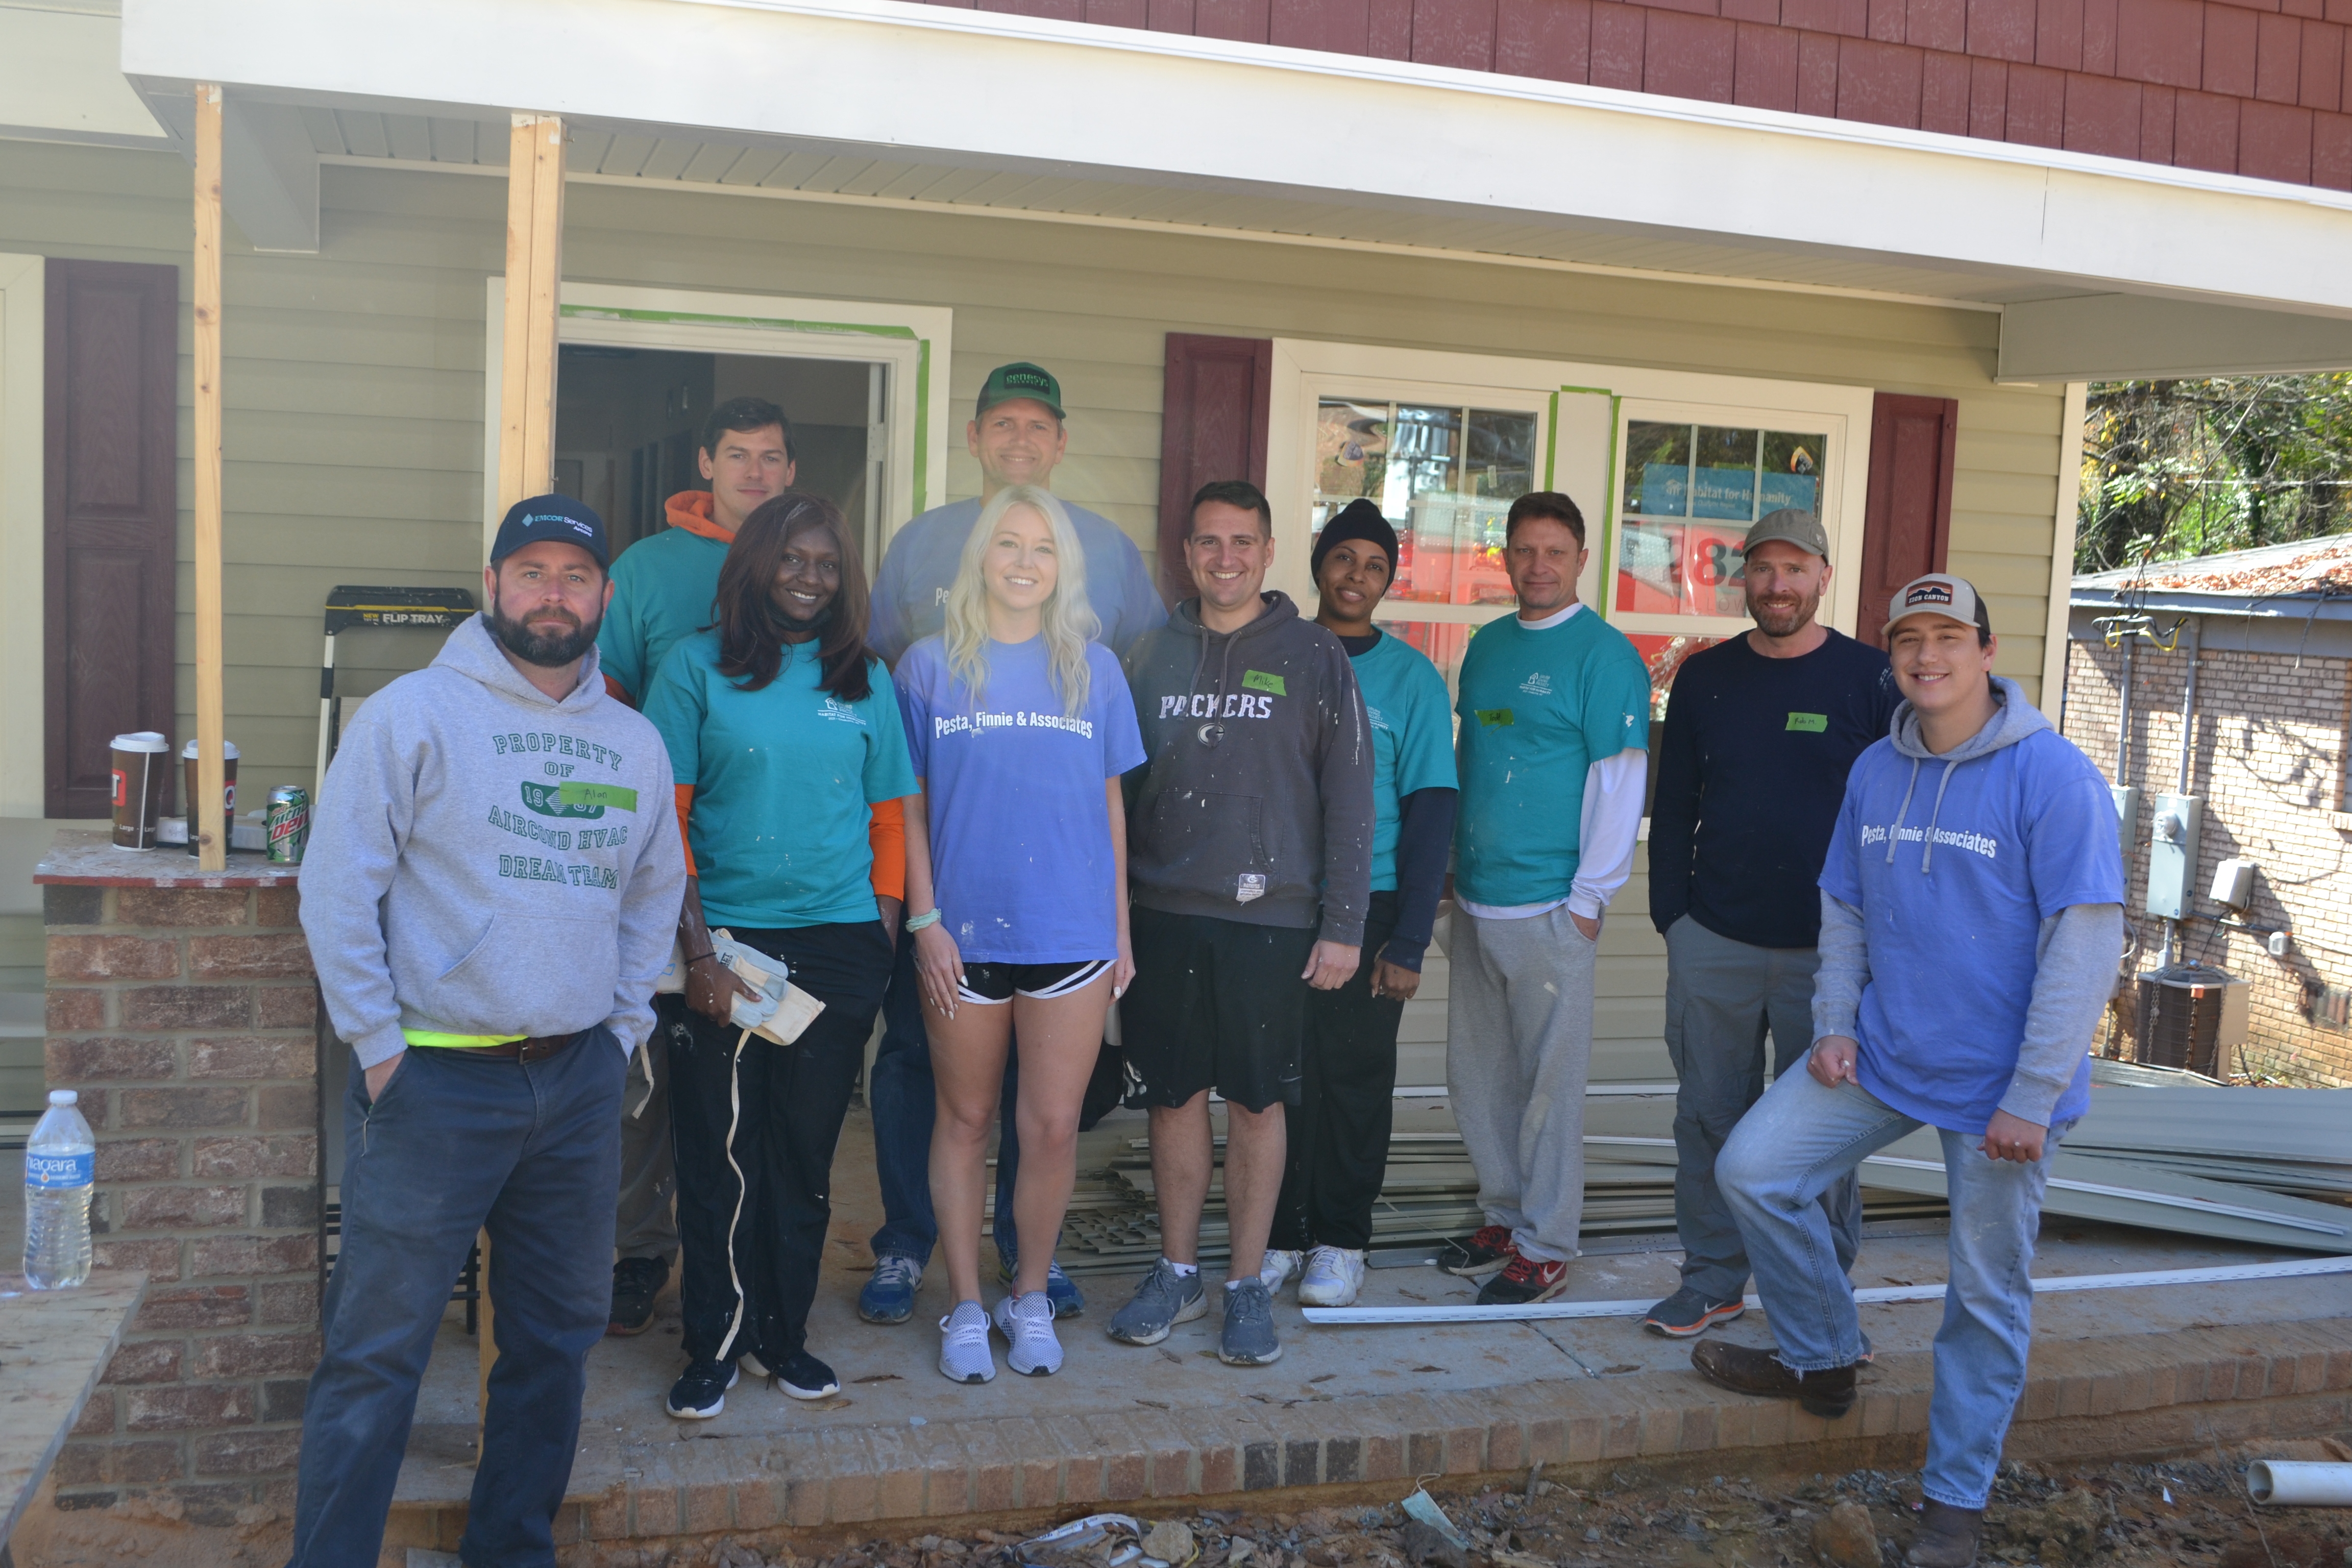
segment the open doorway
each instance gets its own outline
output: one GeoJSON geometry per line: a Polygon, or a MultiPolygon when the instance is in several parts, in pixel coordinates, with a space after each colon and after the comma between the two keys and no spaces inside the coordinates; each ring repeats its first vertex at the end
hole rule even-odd
{"type": "Polygon", "coordinates": [[[878,554],[885,494],[890,366],[881,362],[781,355],[740,354],[566,342],[560,351],[555,489],[586,502],[606,520],[617,552],[664,529],[667,499],[683,490],[709,489],[697,462],[699,427],[716,404],[738,396],[761,396],[783,408],[790,422],[798,486],[826,496],[858,530],[869,569],[878,554]]]}

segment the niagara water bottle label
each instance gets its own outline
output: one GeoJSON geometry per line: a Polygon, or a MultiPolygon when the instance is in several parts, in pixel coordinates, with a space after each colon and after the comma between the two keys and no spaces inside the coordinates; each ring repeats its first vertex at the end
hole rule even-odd
{"type": "Polygon", "coordinates": [[[28,1152],[26,1159],[26,1183],[28,1187],[42,1190],[68,1189],[90,1185],[94,1176],[94,1152],[84,1151],[76,1152],[52,1153],[28,1152]]]}

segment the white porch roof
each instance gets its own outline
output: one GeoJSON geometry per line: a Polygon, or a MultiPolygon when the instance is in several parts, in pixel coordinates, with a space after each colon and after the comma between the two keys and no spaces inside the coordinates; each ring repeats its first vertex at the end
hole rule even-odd
{"type": "Polygon", "coordinates": [[[884,0],[124,0],[119,68],[172,137],[183,138],[194,81],[222,81],[232,110],[226,196],[239,226],[264,248],[316,248],[318,167],[345,160],[503,172],[510,110],[560,112],[575,127],[572,177],[1236,236],[1932,300],[2001,310],[2000,378],[2046,382],[2352,365],[2352,195],[2050,150],[1507,76],[884,0]]]}

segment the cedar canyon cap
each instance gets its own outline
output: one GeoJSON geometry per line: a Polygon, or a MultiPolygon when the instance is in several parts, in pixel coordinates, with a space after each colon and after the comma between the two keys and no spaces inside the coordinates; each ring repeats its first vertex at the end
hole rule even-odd
{"type": "Polygon", "coordinates": [[[1057,379],[1050,373],[1033,363],[1018,362],[994,368],[986,378],[978,397],[974,416],[978,418],[991,408],[1004,402],[1019,399],[1034,400],[1045,405],[1058,419],[1066,419],[1057,379]]]}
{"type": "Polygon", "coordinates": [[[1894,595],[1883,635],[1890,635],[1900,622],[1914,616],[1932,613],[1977,626],[1980,632],[1990,636],[1990,616],[1980,596],[1967,580],[1949,574],[1929,574],[1912,580],[1894,595]]]}
{"type": "Polygon", "coordinates": [[[1769,541],[1783,541],[1828,561],[1828,543],[1825,530],[1814,513],[1801,509],[1783,508],[1764,515],[1749,527],[1740,548],[1743,555],[1769,541]]]}

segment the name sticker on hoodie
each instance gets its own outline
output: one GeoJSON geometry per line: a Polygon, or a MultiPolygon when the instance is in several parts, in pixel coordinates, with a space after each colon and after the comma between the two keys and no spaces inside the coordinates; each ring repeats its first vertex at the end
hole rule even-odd
{"type": "Polygon", "coordinates": [[[1286,696],[1284,678],[1278,675],[1250,669],[1245,671],[1241,683],[1245,689],[1263,691],[1275,696],[1286,696]]]}

